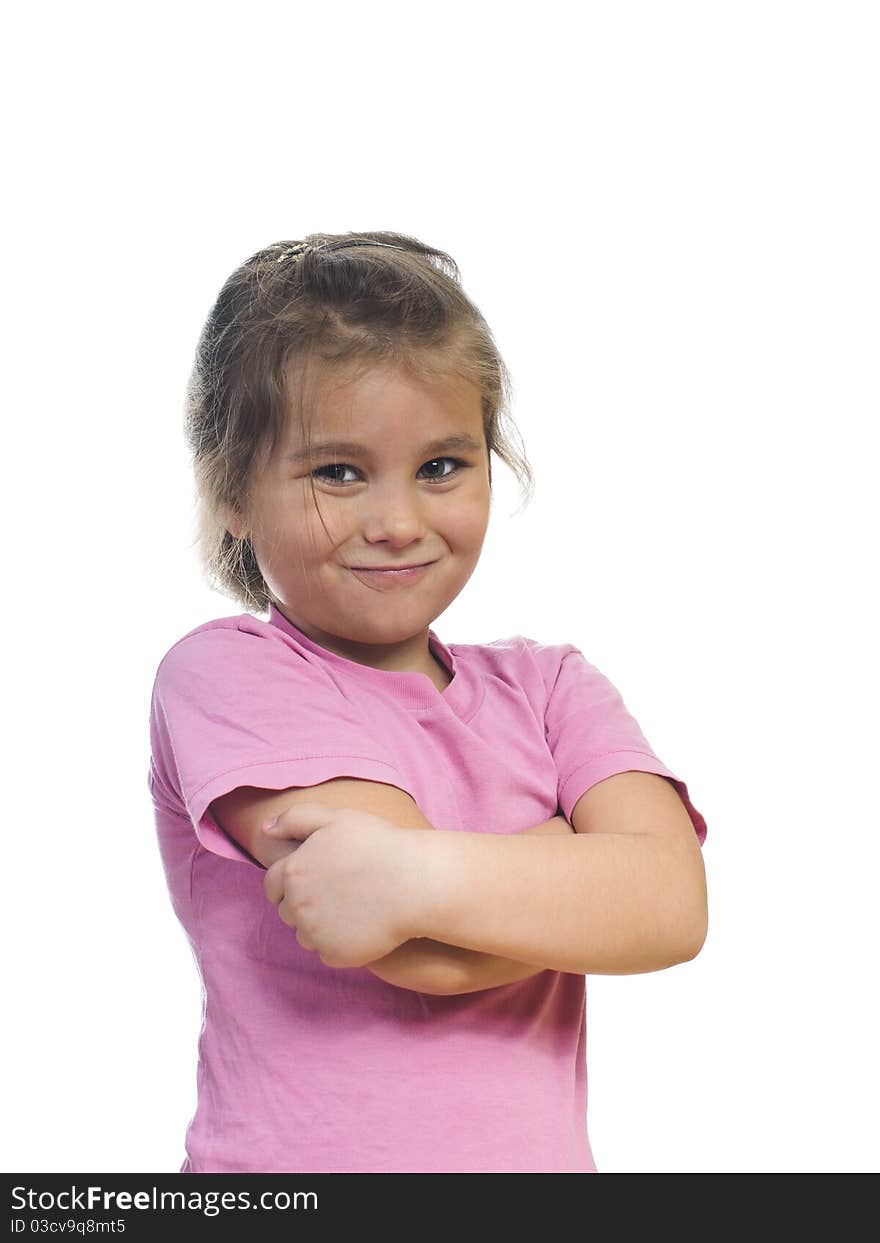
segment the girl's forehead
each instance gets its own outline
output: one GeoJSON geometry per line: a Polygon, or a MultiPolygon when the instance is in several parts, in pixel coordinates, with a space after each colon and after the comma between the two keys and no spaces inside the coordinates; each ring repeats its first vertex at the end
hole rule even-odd
{"type": "Polygon", "coordinates": [[[474,384],[447,368],[441,368],[438,363],[400,364],[376,361],[340,367],[325,366],[311,367],[300,392],[311,406],[332,406],[341,402],[346,405],[354,397],[361,398],[378,397],[391,390],[413,390],[445,400],[455,397],[464,398],[477,391],[474,384]]]}
{"type": "Polygon", "coordinates": [[[396,424],[396,430],[405,430],[410,424],[415,434],[425,430],[451,434],[482,423],[481,394],[475,385],[455,376],[439,376],[426,380],[400,368],[376,365],[353,376],[334,376],[307,386],[288,414],[286,439],[299,444],[306,436],[312,440],[351,438],[354,432],[368,434],[372,426],[378,432],[390,422],[396,424]]]}

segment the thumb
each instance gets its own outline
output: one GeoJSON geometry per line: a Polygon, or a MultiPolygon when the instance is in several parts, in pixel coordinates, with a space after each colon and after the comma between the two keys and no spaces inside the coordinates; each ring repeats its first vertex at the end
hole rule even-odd
{"type": "Polygon", "coordinates": [[[318,802],[299,802],[286,809],[263,825],[263,831],[272,838],[303,840],[317,829],[329,823],[333,817],[334,809],[318,802]]]}

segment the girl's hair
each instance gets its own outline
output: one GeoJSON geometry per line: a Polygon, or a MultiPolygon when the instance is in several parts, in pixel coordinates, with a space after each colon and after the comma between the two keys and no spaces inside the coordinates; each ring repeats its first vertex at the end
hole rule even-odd
{"type": "Polygon", "coordinates": [[[512,441],[523,444],[510,414],[510,375],[481,312],[462,290],[458,266],[450,256],[402,233],[383,232],[308,235],[302,242],[279,242],[259,250],[234,271],[223,286],[201,332],[185,399],[185,435],[193,457],[196,492],[196,542],[207,584],[251,611],[266,611],[274,598],[263,578],[248,538],[236,539],[226,527],[232,512],[249,525],[251,486],[280,443],[292,413],[298,415],[308,449],[308,421],[304,416],[315,390],[306,383],[313,363],[322,374],[334,373],[343,383],[375,365],[391,365],[424,380],[464,380],[480,390],[491,483],[492,451],[517,475],[527,503],[535,489],[531,467],[512,441]],[[278,258],[292,247],[306,246],[296,257],[278,258]]]}

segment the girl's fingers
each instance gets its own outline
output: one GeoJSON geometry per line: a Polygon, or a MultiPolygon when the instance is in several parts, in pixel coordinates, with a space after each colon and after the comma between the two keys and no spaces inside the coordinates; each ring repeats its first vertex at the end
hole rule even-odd
{"type": "Polygon", "coordinates": [[[263,830],[269,837],[304,839],[317,829],[334,822],[340,811],[319,802],[301,802],[294,804],[263,824],[263,830]]]}
{"type": "Polygon", "coordinates": [[[264,878],[264,892],[267,900],[277,905],[283,900],[284,894],[283,874],[282,867],[285,860],[281,859],[272,864],[266,871],[264,878]]]}

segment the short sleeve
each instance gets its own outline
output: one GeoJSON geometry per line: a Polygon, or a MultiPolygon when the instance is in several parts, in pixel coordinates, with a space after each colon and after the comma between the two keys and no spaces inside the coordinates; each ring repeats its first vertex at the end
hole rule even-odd
{"type": "Polygon", "coordinates": [[[319,664],[311,663],[282,636],[256,627],[252,630],[218,627],[196,631],[178,642],[160,662],[153,688],[150,717],[151,756],[150,785],[153,795],[189,817],[201,846],[222,857],[254,863],[225,833],[207,810],[213,800],[242,785],[274,790],[315,785],[337,777],[354,777],[406,787],[380,739],[381,731],[369,727],[364,711],[319,664]]]}
{"type": "Polygon", "coordinates": [[[548,698],[545,713],[545,729],[547,741],[554,758],[558,779],[558,803],[569,823],[573,809],[580,796],[598,782],[612,775],[628,771],[655,773],[671,780],[689,813],[701,847],[706,839],[707,827],[704,818],[691,801],[686,784],[657,757],[636,720],[628,710],[619,691],[576,647],[567,644],[541,650],[545,654],[551,651],[559,654],[558,668],[548,698]]]}

